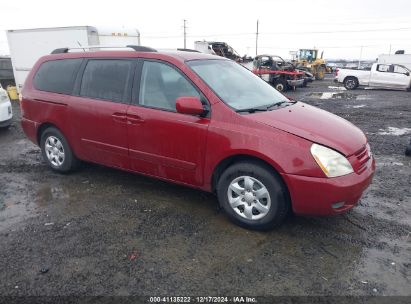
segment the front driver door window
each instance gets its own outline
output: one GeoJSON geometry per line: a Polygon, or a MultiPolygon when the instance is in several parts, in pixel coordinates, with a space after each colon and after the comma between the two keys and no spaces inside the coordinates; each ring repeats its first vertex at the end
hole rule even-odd
{"type": "Polygon", "coordinates": [[[144,63],[142,71],[140,88],[139,101],[140,105],[148,107],[156,108],[171,111],[176,111],[175,103],[177,98],[183,96],[192,96],[200,98],[200,96],[198,92],[188,80],[173,68],[166,64],[152,61],[148,61],[144,63]]]}
{"type": "Polygon", "coordinates": [[[408,88],[410,81],[409,73],[406,68],[403,67],[398,65],[394,65],[392,66],[393,70],[394,80],[394,85],[399,88],[408,88]]]}

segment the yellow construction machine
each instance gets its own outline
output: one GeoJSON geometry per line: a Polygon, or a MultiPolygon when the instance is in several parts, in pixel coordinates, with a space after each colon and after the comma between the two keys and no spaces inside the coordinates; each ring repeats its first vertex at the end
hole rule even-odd
{"type": "Polygon", "coordinates": [[[296,59],[294,64],[297,68],[301,70],[305,70],[313,74],[316,80],[323,80],[327,69],[325,60],[323,58],[323,51],[319,57],[318,55],[319,51],[316,49],[299,49],[296,54],[296,59]]]}

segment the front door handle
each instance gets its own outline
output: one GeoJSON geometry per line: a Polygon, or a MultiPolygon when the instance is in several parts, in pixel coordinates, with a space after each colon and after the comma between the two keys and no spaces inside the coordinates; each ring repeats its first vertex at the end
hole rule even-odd
{"type": "Polygon", "coordinates": [[[134,113],[128,113],[127,116],[127,120],[128,124],[139,124],[144,123],[144,119],[142,118],[138,115],[134,113]]]}
{"type": "Polygon", "coordinates": [[[123,123],[127,123],[125,122],[127,121],[126,114],[124,113],[117,112],[112,114],[112,119],[117,122],[123,123]]]}

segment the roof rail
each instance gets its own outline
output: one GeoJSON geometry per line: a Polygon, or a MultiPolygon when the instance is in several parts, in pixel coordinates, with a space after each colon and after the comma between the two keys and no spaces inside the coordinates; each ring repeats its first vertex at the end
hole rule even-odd
{"type": "Polygon", "coordinates": [[[181,48],[177,48],[178,51],[192,52],[196,52],[199,53],[199,51],[197,50],[191,49],[181,48]]]}
{"type": "Polygon", "coordinates": [[[135,50],[135,51],[146,52],[157,52],[157,50],[153,48],[144,46],[128,45],[125,47],[130,48],[131,48],[135,50]]]}
{"type": "Polygon", "coordinates": [[[68,53],[69,48],[59,48],[54,50],[50,53],[52,54],[55,54],[68,53]]]}
{"type": "Polygon", "coordinates": [[[121,48],[130,48],[138,52],[157,52],[157,50],[153,48],[142,46],[133,45],[121,46],[114,46],[94,45],[90,45],[88,46],[84,46],[69,48],[59,48],[52,51],[51,54],[57,54],[68,53],[70,49],[71,50],[83,50],[85,53],[86,49],[108,49],[112,48],[116,49],[121,48]]]}

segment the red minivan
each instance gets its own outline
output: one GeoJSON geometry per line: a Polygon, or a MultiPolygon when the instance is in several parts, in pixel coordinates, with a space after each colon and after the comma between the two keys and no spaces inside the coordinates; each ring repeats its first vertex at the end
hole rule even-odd
{"type": "Polygon", "coordinates": [[[129,46],[131,50],[116,50],[76,52],[61,48],[38,60],[28,76],[21,96],[22,126],[27,136],[40,147],[45,160],[52,169],[59,172],[67,172],[75,169],[80,160],[97,163],[216,193],[220,203],[230,219],[242,226],[254,229],[267,229],[280,224],[290,210],[296,214],[321,216],[341,213],[353,208],[371,182],[375,169],[375,162],[363,132],[346,120],[307,104],[290,100],[244,67],[230,60],[216,56],[186,51],[158,51],[145,47],[129,46]]]}

